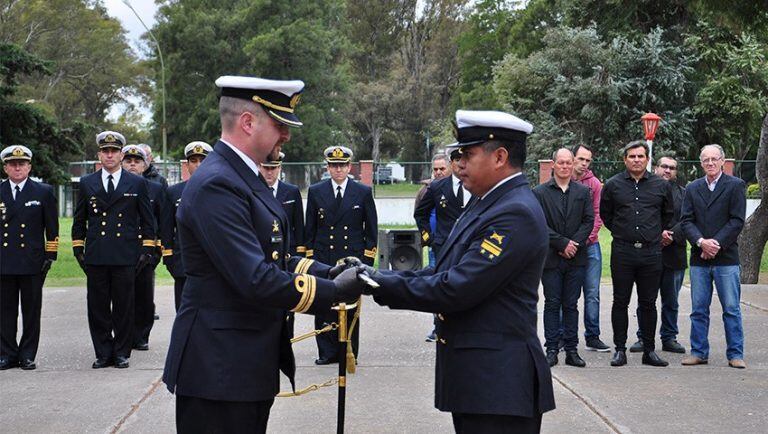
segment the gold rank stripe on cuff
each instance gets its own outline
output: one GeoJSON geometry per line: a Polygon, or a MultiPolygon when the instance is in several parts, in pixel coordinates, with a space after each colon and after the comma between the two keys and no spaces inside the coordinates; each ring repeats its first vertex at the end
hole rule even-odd
{"type": "Polygon", "coordinates": [[[376,248],[373,249],[364,251],[364,256],[371,258],[375,258],[376,256],[376,248]]]}
{"type": "Polygon", "coordinates": [[[160,247],[162,250],[162,241],[159,239],[155,241],[155,245],[156,247],[160,247]]]}
{"type": "Polygon", "coordinates": [[[308,271],[311,266],[315,261],[310,259],[305,258],[301,258],[303,259],[300,259],[294,271],[296,273],[304,274],[308,272],[308,271]]]}
{"type": "Polygon", "coordinates": [[[72,243],[72,247],[84,247],[85,243],[85,241],[83,240],[73,240],[72,243]]]}
{"type": "Polygon", "coordinates": [[[296,249],[297,253],[305,253],[307,250],[305,246],[297,246],[296,249]]]}
{"type": "Polygon", "coordinates": [[[45,251],[48,252],[57,252],[58,248],[58,241],[48,241],[50,242],[46,242],[45,251]]]}
{"type": "Polygon", "coordinates": [[[306,259],[307,258],[311,258],[313,255],[313,249],[307,249],[305,252],[306,259]]]}
{"type": "Polygon", "coordinates": [[[142,246],[145,247],[156,247],[155,241],[153,240],[145,240],[143,241],[142,242],[142,246]]]}
{"type": "Polygon", "coordinates": [[[298,303],[291,311],[299,313],[306,313],[309,309],[314,301],[316,290],[316,279],[314,276],[303,274],[298,274],[294,280],[295,289],[302,295],[298,303]]]}
{"type": "Polygon", "coordinates": [[[172,249],[163,249],[162,252],[162,256],[164,257],[168,256],[172,256],[174,254],[172,249]]]}
{"type": "Polygon", "coordinates": [[[501,248],[491,243],[486,239],[484,239],[481,244],[481,249],[486,251],[495,256],[499,256],[501,254],[502,250],[501,248]]]}

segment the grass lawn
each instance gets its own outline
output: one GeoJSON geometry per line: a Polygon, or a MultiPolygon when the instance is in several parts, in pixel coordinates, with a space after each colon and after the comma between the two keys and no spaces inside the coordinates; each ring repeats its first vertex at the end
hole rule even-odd
{"type": "Polygon", "coordinates": [[[374,185],[374,197],[411,197],[415,198],[422,186],[421,184],[403,183],[397,183],[393,184],[378,184],[374,185]]]}
{"type": "MultiPolygon", "coordinates": [[[[71,232],[72,218],[60,218],[60,242],[58,258],[54,263],[46,279],[46,286],[58,287],[65,286],[85,286],[86,282],[85,276],[73,256],[71,245],[71,232]]],[[[603,281],[610,281],[611,234],[607,229],[602,228],[599,235],[603,259],[602,276],[603,281]]],[[[156,269],[156,285],[173,285],[173,280],[165,267],[161,262],[156,269]]],[[[766,246],[761,263],[761,277],[760,281],[765,283],[768,278],[768,246],[766,246]]],[[[385,225],[380,229],[415,229],[415,226],[401,225],[385,225]]],[[[427,256],[425,251],[423,263],[427,264],[427,256]]],[[[401,186],[407,184],[394,184],[393,187],[401,186]]]]}

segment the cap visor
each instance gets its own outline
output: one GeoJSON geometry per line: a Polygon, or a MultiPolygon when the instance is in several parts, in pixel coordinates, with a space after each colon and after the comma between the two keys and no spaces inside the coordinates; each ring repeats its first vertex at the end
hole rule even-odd
{"type": "Polygon", "coordinates": [[[272,117],[279,122],[291,127],[300,127],[304,125],[295,114],[279,111],[272,109],[267,109],[265,108],[268,114],[272,117]]]}
{"type": "Polygon", "coordinates": [[[458,142],[447,145],[444,147],[452,149],[481,144],[485,142],[485,140],[475,140],[477,141],[462,142],[458,142]]]}

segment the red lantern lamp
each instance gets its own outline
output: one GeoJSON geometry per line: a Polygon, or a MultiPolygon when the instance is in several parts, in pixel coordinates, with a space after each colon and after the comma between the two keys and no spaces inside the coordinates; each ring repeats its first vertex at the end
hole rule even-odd
{"type": "Polygon", "coordinates": [[[646,140],[653,140],[655,136],[661,117],[653,113],[647,113],[641,117],[644,132],[646,140]]]}

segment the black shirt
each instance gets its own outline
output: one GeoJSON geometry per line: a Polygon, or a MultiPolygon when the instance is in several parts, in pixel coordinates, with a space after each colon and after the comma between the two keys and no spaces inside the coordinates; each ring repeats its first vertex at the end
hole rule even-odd
{"type": "Polygon", "coordinates": [[[600,214],[606,226],[611,232],[614,239],[660,246],[662,229],[670,229],[674,213],[672,191],[668,182],[662,178],[646,171],[637,183],[627,170],[611,177],[605,184],[602,194],[600,206],[600,214]]]}
{"type": "Polygon", "coordinates": [[[547,183],[537,186],[533,191],[540,203],[544,212],[548,227],[549,235],[549,251],[545,268],[557,267],[560,262],[564,260],[575,266],[587,265],[587,241],[593,227],[594,219],[590,188],[571,180],[568,187],[564,192],[558,185],[553,177],[547,183]],[[557,254],[563,251],[571,240],[579,244],[576,255],[568,261],[557,254]]]}
{"type": "Polygon", "coordinates": [[[669,230],[673,231],[673,243],[667,246],[662,248],[662,262],[664,267],[676,270],[684,270],[687,266],[686,240],[680,223],[682,203],[685,189],[673,181],[669,181],[672,190],[674,203],[674,217],[671,223],[674,226],[669,230]]]}

